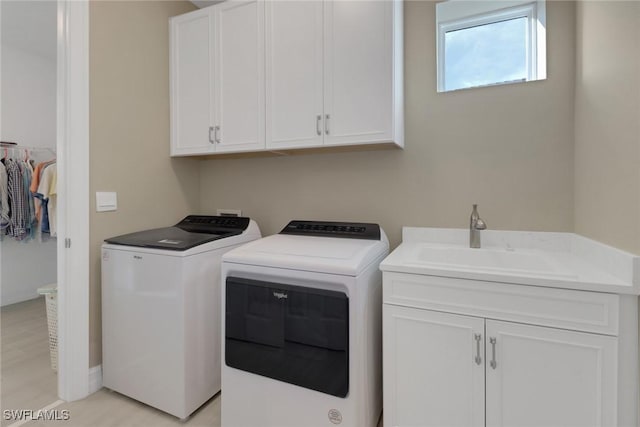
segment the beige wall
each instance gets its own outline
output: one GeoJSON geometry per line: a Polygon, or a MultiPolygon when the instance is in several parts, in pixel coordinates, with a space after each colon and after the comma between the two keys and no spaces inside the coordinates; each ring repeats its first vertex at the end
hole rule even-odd
{"type": "Polygon", "coordinates": [[[577,53],[575,139],[575,232],[626,250],[640,254],[640,1],[603,1],[599,2],[580,2],[577,8],[577,53]]]}
{"type": "Polygon", "coordinates": [[[99,365],[101,360],[100,246],[104,238],[123,233],[167,225],[196,210],[199,203],[198,180],[198,161],[186,159],[170,160],[169,155],[169,136],[168,17],[194,9],[189,2],[151,1],[145,2],[117,1],[109,2],[91,1],[90,8],[90,184],[92,201],[90,223],[91,230],[90,323],[90,366],[99,365]],[[119,208],[117,212],[95,213],[94,191],[117,191],[119,208]]]}
{"type": "Polygon", "coordinates": [[[265,235],[277,232],[291,219],[355,220],[379,222],[389,234],[393,247],[401,241],[401,226],[467,227],[472,203],[480,203],[480,213],[491,229],[546,230],[572,231],[573,225],[573,140],[575,50],[575,3],[548,1],[548,80],[440,94],[436,93],[435,28],[435,3],[428,1],[406,1],[405,6],[405,70],[406,148],[402,150],[300,155],[281,157],[207,160],[202,163],[200,189],[202,213],[215,213],[215,208],[241,208],[243,213],[256,219],[265,235]]]}

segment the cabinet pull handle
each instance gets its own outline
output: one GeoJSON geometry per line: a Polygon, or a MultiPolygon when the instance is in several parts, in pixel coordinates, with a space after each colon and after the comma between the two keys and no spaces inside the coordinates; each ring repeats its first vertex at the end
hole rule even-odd
{"type": "Polygon", "coordinates": [[[318,136],[322,135],[322,132],[320,128],[320,123],[322,119],[322,117],[321,115],[317,115],[316,120],[316,128],[317,134],[318,136]]]}
{"type": "Polygon", "coordinates": [[[216,125],[214,129],[214,139],[216,143],[220,143],[221,142],[219,136],[219,134],[220,126],[216,125]]]}
{"type": "Polygon", "coordinates": [[[482,361],[482,359],[480,353],[480,343],[482,338],[481,334],[474,334],[474,338],[476,342],[476,355],[474,360],[477,365],[481,365],[482,361]]]}
{"type": "Polygon", "coordinates": [[[210,126],[209,129],[209,141],[212,145],[214,143],[214,139],[212,137],[212,133],[214,129],[214,127],[210,126]]]}
{"type": "Polygon", "coordinates": [[[490,337],[490,343],[492,347],[492,359],[490,363],[490,366],[494,369],[496,369],[497,365],[496,358],[496,338],[492,337],[491,339],[490,337]]]}
{"type": "Polygon", "coordinates": [[[330,116],[331,115],[327,114],[325,116],[325,134],[328,135],[329,135],[330,131],[329,130],[329,124],[330,116]]]}

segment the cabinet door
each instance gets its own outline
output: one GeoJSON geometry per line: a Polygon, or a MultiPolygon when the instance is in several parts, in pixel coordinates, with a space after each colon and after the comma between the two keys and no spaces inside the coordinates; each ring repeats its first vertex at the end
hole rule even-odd
{"type": "Polygon", "coordinates": [[[383,304],[383,345],[384,425],[393,427],[400,426],[465,426],[484,427],[484,319],[416,309],[383,304]]]}
{"type": "Polygon", "coordinates": [[[174,156],[211,153],[215,147],[210,139],[209,130],[212,118],[210,105],[211,85],[211,56],[212,52],[211,37],[211,22],[209,10],[201,10],[172,18],[170,22],[171,86],[171,155],[174,156]]]}
{"type": "Polygon", "coordinates": [[[616,409],[617,341],[615,337],[486,320],[486,396],[487,426],[616,426],[616,409]]]}
{"type": "Polygon", "coordinates": [[[260,0],[252,1],[227,1],[215,6],[216,50],[216,65],[213,79],[215,83],[214,98],[216,123],[218,127],[217,134],[216,152],[257,150],[264,148],[264,117],[265,109],[264,86],[264,2],[260,0]]]}
{"type": "Polygon", "coordinates": [[[323,1],[271,1],[266,4],[266,144],[267,148],[280,148],[314,146],[322,145],[323,141],[323,7],[323,1]]]}
{"type": "Polygon", "coordinates": [[[393,54],[393,1],[325,1],[325,145],[351,144],[367,142],[392,141],[393,54]]]}

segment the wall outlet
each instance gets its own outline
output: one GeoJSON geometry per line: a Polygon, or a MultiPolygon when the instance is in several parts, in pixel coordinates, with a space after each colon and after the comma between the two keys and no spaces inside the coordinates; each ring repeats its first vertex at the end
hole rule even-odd
{"type": "Polygon", "coordinates": [[[215,213],[219,216],[234,216],[238,217],[242,216],[242,211],[238,209],[217,209],[215,213]]]}

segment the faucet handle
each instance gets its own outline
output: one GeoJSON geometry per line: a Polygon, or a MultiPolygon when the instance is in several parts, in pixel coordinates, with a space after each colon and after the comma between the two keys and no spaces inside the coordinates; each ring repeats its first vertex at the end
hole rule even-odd
{"type": "Polygon", "coordinates": [[[487,227],[485,222],[480,218],[478,218],[475,223],[474,228],[477,230],[485,230],[487,227]]]}

